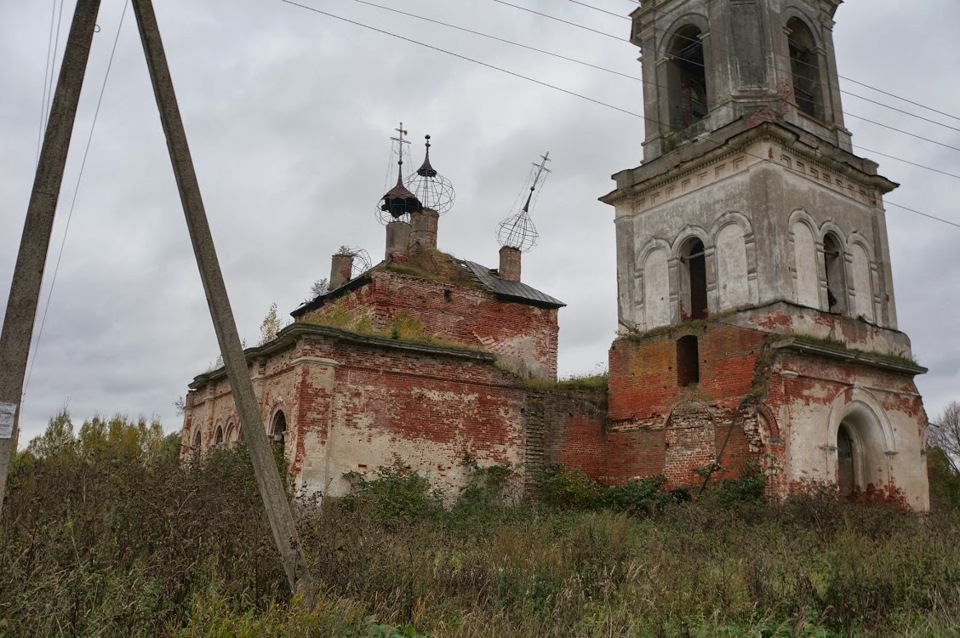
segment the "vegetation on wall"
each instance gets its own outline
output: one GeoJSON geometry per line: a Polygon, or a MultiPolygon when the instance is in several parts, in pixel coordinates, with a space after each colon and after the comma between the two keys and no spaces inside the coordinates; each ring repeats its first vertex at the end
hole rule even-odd
{"type": "Polygon", "coordinates": [[[164,437],[158,425],[122,417],[90,420],[76,429],[65,410],[17,458],[0,523],[0,635],[9,636],[456,636],[821,636],[951,635],[960,622],[960,478],[948,461],[931,454],[934,512],[920,517],[891,507],[840,502],[831,489],[814,490],[779,504],[764,503],[756,474],[725,482],[699,500],[662,492],[661,478],[653,477],[612,488],[598,485],[576,470],[547,466],[533,478],[534,501],[517,498],[518,473],[505,466],[484,467],[465,457],[466,484],[460,495],[441,500],[428,477],[412,471],[401,460],[355,479],[355,492],[339,502],[302,501],[297,508],[304,550],[321,585],[316,601],[292,600],[260,503],[248,458],[242,450],[213,452],[196,464],[179,464],[177,436],[164,437]]]}

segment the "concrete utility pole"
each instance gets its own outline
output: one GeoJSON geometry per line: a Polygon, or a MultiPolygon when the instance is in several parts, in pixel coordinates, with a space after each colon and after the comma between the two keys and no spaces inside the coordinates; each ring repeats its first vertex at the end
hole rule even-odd
{"type": "Polygon", "coordinates": [[[213,242],[183,125],[151,0],[132,0],[133,5],[179,191],[192,243],[228,377],[235,400],[245,441],[249,449],[258,485],[291,588],[309,595],[313,595],[313,583],[300,548],[291,508],[286,496],[263,424],[213,242]]]}
{"type": "Polygon", "coordinates": [[[17,448],[20,402],[49,244],[78,105],[101,0],[78,0],[71,27],[44,137],[14,272],[0,339],[0,508],[2,506],[9,467],[17,448]]]}

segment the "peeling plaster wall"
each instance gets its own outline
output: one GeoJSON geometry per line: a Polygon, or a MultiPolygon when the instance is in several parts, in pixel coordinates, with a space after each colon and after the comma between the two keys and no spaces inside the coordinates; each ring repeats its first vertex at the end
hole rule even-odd
{"type": "Polygon", "coordinates": [[[841,266],[846,284],[843,293],[847,316],[861,316],[884,327],[897,328],[884,210],[876,187],[807,159],[784,144],[759,138],[740,152],[692,161],[671,179],[652,178],[631,188],[631,193],[616,201],[619,293],[619,312],[623,326],[643,331],[680,323],[683,291],[682,244],[696,236],[705,246],[708,308],[711,314],[783,300],[821,310],[829,309],[823,240],[828,232],[837,236],[841,244],[841,266]]]}
{"type": "MultiPolygon", "coordinates": [[[[858,470],[857,489],[868,496],[901,501],[921,512],[929,508],[925,447],[926,416],[911,373],[897,371],[898,363],[841,361],[785,345],[781,336],[754,328],[715,321],[678,327],[668,332],[615,340],[610,353],[609,426],[598,446],[607,462],[602,471],[606,476],[642,476],[664,473],[670,485],[698,485],[703,479],[696,473],[719,457],[721,469],[710,480],[736,477],[738,468],[749,459],[773,472],[770,491],[781,496],[806,489],[817,482],[838,483],[838,429],[843,421],[854,431],[858,470]],[[699,385],[678,388],[676,340],[687,334],[698,337],[701,372],[699,385]]],[[[755,314],[752,319],[772,320],[772,312],[755,314]]],[[[792,312],[784,317],[786,326],[799,317],[792,312]]],[[[821,313],[839,323],[853,321],[821,313]]],[[[899,333],[886,336],[893,342],[899,333]]]]}
{"type": "Polygon", "coordinates": [[[558,314],[556,309],[499,299],[485,289],[436,281],[385,270],[374,271],[370,283],[298,319],[298,321],[324,323],[331,315],[348,313],[356,317],[369,316],[374,328],[379,331],[389,331],[392,323],[402,314],[417,318],[423,323],[423,336],[441,343],[459,344],[496,353],[503,365],[523,376],[545,380],[555,380],[557,375],[558,314]]]}
{"type": "Polygon", "coordinates": [[[810,482],[836,483],[838,478],[837,433],[840,423],[846,421],[857,430],[854,443],[860,450],[857,485],[860,492],[875,491],[885,497],[903,497],[910,507],[923,512],[929,508],[928,484],[926,469],[925,432],[927,421],[920,396],[911,378],[855,364],[824,365],[821,360],[794,353],[785,353],[778,358],[767,402],[784,430],[785,455],[782,459],[784,479],[792,489],[802,489],[810,482]]]}
{"type": "MultiPolygon", "coordinates": [[[[402,344],[370,344],[341,338],[303,337],[286,350],[260,359],[251,366],[266,428],[278,410],[284,410],[287,424],[285,451],[293,484],[298,493],[344,496],[350,487],[343,474],[356,471],[362,474],[390,464],[397,458],[431,479],[449,495],[454,495],[465,479],[464,456],[468,452],[480,465],[508,464],[523,475],[527,462],[528,435],[524,412],[526,389],[516,377],[497,368],[489,356],[438,348],[433,353],[402,344]]],[[[236,417],[232,396],[226,379],[212,381],[188,394],[182,439],[187,446],[199,426],[207,453],[215,424],[236,417]]]]}

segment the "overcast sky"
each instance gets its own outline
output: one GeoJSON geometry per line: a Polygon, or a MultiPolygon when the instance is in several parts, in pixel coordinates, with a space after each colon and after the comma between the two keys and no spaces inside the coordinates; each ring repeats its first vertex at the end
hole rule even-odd
{"type": "MultiPolygon", "coordinates": [[[[312,282],[329,274],[330,256],[341,245],[366,248],[377,262],[383,257],[384,233],[373,212],[389,178],[390,137],[401,120],[410,132],[415,163],[421,160],[423,134],[433,135],[432,163],[457,188],[457,206],[440,220],[439,248],[466,259],[497,265],[496,223],[512,213],[534,159],[550,150],[553,171],[532,214],[542,240],[523,260],[524,280],[569,304],[560,313],[560,375],[594,371],[604,363],[616,326],[613,210],[596,200],[614,187],[609,175],[640,163],[643,120],[489,68],[274,0],[166,0],[155,4],[215,240],[241,335],[255,345],[260,322],[273,301],[286,313],[304,301],[312,282]]],[[[187,233],[132,12],[126,15],[82,180],[77,176],[125,0],[103,0],[56,224],[40,309],[45,307],[61,242],[66,240],[41,338],[32,351],[34,358],[22,416],[21,445],[41,432],[48,418],[67,400],[76,422],[98,413],[157,416],[169,432],[181,425],[172,404],[217,356],[217,346],[187,233]],[[76,204],[67,234],[65,225],[76,190],[76,204]]],[[[840,75],[960,116],[958,1],[851,0],[838,11],[835,35],[840,75]]],[[[931,418],[959,394],[960,365],[958,228],[887,207],[900,327],[912,337],[916,358],[931,371],[918,381],[931,418]]],[[[0,6],[0,299],[5,306],[36,162],[53,0],[5,0],[0,6]]],[[[300,0],[310,5],[636,112],[642,111],[642,83],[344,0],[300,0]]],[[[877,151],[960,175],[960,152],[886,130],[851,113],[960,147],[960,133],[844,95],[848,127],[885,176],[903,185],[888,200],[958,222],[956,179],[879,156],[877,151]]],[[[638,49],[630,44],[484,0],[379,0],[384,4],[639,76],[638,49]]],[[[627,37],[630,22],[563,0],[511,0],[584,26],[627,37]]],[[[960,123],[844,80],[842,89],[960,128],[960,123]]],[[[630,0],[586,0],[625,17],[636,5],[630,0]]],[[[70,6],[64,12],[58,57],[69,26],[70,6]]]]}

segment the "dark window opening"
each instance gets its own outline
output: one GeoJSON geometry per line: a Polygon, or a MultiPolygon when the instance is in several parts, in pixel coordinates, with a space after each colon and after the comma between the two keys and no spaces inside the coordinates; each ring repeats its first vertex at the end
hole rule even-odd
{"type": "Polygon", "coordinates": [[[856,484],[855,477],[854,452],[854,444],[853,439],[848,430],[846,424],[841,424],[838,433],[837,445],[838,459],[838,485],[841,497],[848,497],[854,494],[856,484]]]}
{"type": "Polygon", "coordinates": [[[683,387],[698,384],[700,377],[700,367],[698,345],[698,341],[696,336],[688,335],[677,340],[677,370],[678,386],[683,387]]]}
{"type": "Polygon", "coordinates": [[[201,446],[202,442],[201,433],[199,428],[195,435],[193,440],[193,444],[191,450],[191,458],[195,461],[199,460],[201,452],[201,446]]]}
{"type": "Polygon", "coordinates": [[[828,309],[830,313],[844,314],[846,306],[846,297],[844,271],[844,259],[839,242],[833,234],[827,234],[824,239],[824,262],[827,285],[828,309]]]}
{"type": "Polygon", "coordinates": [[[797,18],[793,18],[786,24],[789,31],[788,39],[792,73],[794,98],[798,107],[803,113],[819,119],[823,119],[819,62],[814,39],[810,30],[804,22],[797,18]]]}
{"type": "Polygon", "coordinates": [[[703,119],[708,114],[707,88],[704,52],[700,30],[692,26],[688,26],[681,29],[675,34],[669,50],[668,83],[668,99],[670,111],[670,125],[675,130],[682,130],[703,119]]]}
{"type": "Polygon", "coordinates": [[[285,442],[285,435],[287,427],[284,413],[280,410],[274,418],[271,430],[271,441],[277,445],[282,447],[285,442]]]}
{"type": "Polygon", "coordinates": [[[224,442],[224,435],[222,427],[218,426],[215,433],[214,446],[217,447],[221,447],[224,442]]]}
{"type": "Polygon", "coordinates": [[[694,240],[688,244],[681,256],[682,267],[681,271],[682,279],[681,319],[685,321],[702,319],[706,317],[708,313],[706,268],[705,251],[703,243],[699,240],[694,240]]]}

